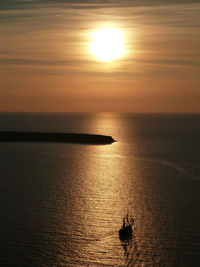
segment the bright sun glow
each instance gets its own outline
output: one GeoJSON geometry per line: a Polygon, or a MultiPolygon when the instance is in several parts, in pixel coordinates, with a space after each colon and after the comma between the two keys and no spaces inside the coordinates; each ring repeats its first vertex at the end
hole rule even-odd
{"type": "Polygon", "coordinates": [[[108,62],[109,62],[120,57],[124,54],[124,48],[122,35],[120,31],[116,29],[110,28],[104,28],[106,29],[101,29],[93,33],[91,47],[91,54],[101,61],[108,62]]]}

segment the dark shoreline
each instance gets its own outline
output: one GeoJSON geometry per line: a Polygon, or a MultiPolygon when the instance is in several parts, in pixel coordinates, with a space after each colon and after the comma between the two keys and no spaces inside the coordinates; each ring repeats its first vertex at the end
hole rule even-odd
{"type": "Polygon", "coordinates": [[[69,143],[90,144],[110,144],[114,142],[116,141],[110,136],[93,134],[79,133],[59,133],[37,132],[16,132],[4,131],[0,131],[0,142],[54,142],[69,143]]]}

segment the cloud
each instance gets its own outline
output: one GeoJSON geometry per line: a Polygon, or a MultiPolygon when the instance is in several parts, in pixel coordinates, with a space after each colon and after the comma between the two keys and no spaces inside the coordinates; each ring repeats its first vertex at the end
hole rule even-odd
{"type": "MultiPolygon", "coordinates": [[[[54,16],[54,23],[57,23],[64,15],[66,19],[70,20],[70,24],[73,21],[78,23],[80,20],[89,21],[95,19],[96,21],[101,20],[108,21],[110,16],[112,21],[123,21],[128,24],[128,23],[133,24],[133,22],[142,25],[166,25],[176,27],[200,27],[199,13],[200,7],[199,0],[190,0],[192,1],[184,0],[142,0],[138,1],[134,0],[106,0],[102,1],[98,0],[89,0],[85,1],[81,0],[0,0],[0,23],[11,22],[17,22],[25,20],[30,20],[30,18],[44,20],[41,27],[45,25],[45,19],[54,16]]],[[[81,23],[79,23],[79,28],[81,27],[81,23]]]]}
{"type": "Polygon", "coordinates": [[[87,57],[89,54],[85,48],[89,42],[89,33],[92,28],[109,19],[118,23],[123,30],[128,32],[130,39],[127,38],[128,47],[130,48],[130,58],[125,58],[118,69],[122,76],[127,75],[129,80],[137,73],[138,77],[143,74],[166,72],[167,73],[176,67],[181,70],[184,67],[191,69],[200,65],[199,51],[199,39],[197,34],[200,27],[199,13],[200,5],[191,5],[197,1],[172,0],[148,1],[143,0],[139,1],[121,0],[94,1],[70,0],[35,0],[31,1],[19,0],[0,0],[0,5],[5,4],[10,10],[0,11],[1,17],[5,20],[4,27],[1,27],[0,33],[5,41],[0,43],[0,65],[12,68],[20,67],[24,66],[23,72],[27,66],[29,70],[33,66],[32,72],[51,73],[59,75],[66,72],[71,73],[75,72],[88,75],[90,74],[98,76],[107,75],[103,69],[96,67],[98,64],[87,57]],[[112,7],[116,7],[109,10],[104,7],[112,7]],[[38,8],[31,9],[33,6],[38,8]],[[15,8],[19,10],[11,10],[15,8]]]}
{"type": "MultiPolygon", "coordinates": [[[[52,66],[64,66],[69,67],[73,66],[77,67],[82,65],[83,66],[90,65],[94,64],[94,61],[86,60],[79,60],[81,59],[75,60],[56,60],[38,59],[34,59],[28,58],[30,59],[22,58],[0,58],[0,64],[13,65],[31,65],[52,66]]],[[[167,66],[175,65],[179,66],[183,65],[188,66],[200,66],[199,56],[192,59],[179,58],[173,59],[160,59],[148,60],[142,59],[136,60],[134,61],[141,64],[158,65],[169,65],[167,66]]],[[[92,73],[94,70],[91,69],[92,73]]]]}
{"type": "Polygon", "coordinates": [[[122,0],[124,1],[118,0],[84,0],[86,1],[80,0],[1,0],[0,3],[0,10],[21,9],[33,8],[36,7],[41,6],[45,7],[49,6],[54,7],[62,5],[67,5],[71,7],[69,8],[76,8],[74,9],[81,8],[79,9],[88,8],[100,8],[119,7],[150,6],[163,5],[182,4],[186,4],[199,3],[199,0],[160,0],[159,1],[155,0],[150,1],[148,0],[122,0]]]}
{"type": "Polygon", "coordinates": [[[58,66],[76,66],[90,62],[91,61],[77,60],[53,60],[39,59],[35,59],[27,58],[29,59],[23,58],[0,58],[0,64],[15,65],[35,65],[58,66]]]}

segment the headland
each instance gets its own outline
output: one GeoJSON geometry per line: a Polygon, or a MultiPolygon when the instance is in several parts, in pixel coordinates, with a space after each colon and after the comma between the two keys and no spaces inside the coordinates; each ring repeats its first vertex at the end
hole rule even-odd
{"type": "Polygon", "coordinates": [[[101,144],[99,145],[110,144],[114,142],[116,141],[111,137],[112,136],[93,134],[83,133],[63,133],[41,132],[24,132],[0,131],[0,142],[53,142],[68,143],[89,144],[101,144]]]}

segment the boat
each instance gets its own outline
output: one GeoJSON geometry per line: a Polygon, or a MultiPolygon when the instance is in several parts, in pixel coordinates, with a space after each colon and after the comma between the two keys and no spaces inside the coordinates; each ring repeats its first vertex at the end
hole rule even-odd
{"type": "Polygon", "coordinates": [[[131,238],[132,236],[132,225],[134,224],[134,220],[130,215],[130,219],[127,213],[126,217],[123,218],[123,223],[121,229],[119,231],[119,236],[121,240],[125,240],[131,238]]]}

